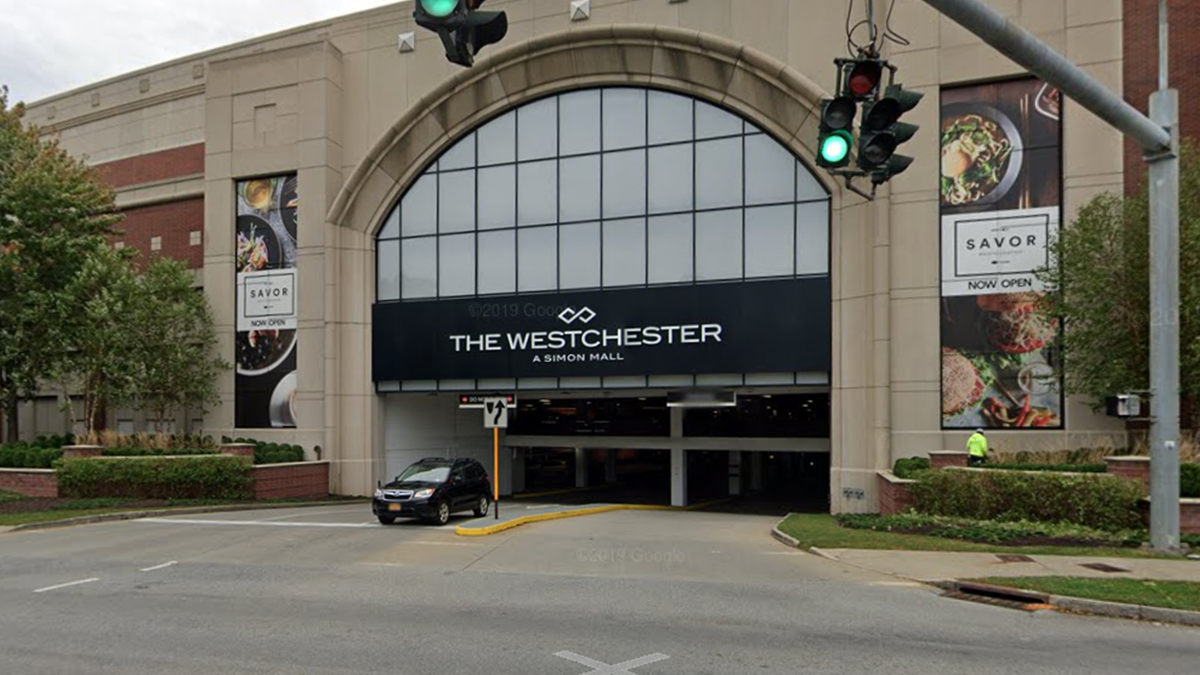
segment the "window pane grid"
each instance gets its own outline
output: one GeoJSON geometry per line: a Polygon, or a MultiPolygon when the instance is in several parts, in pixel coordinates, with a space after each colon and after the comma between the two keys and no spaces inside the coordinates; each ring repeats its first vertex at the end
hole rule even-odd
{"type": "Polygon", "coordinates": [[[574,92],[536,101],[500,115],[464,137],[435,161],[389,214],[377,239],[376,296],[380,302],[490,295],[507,292],[509,269],[518,293],[575,290],[583,288],[624,288],[827,275],[830,199],[805,164],[753,124],[712,104],[675,94],[647,89],[615,87],[574,92]],[[521,245],[521,232],[533,226],[545,233],[544,244],[521,245]],[[537,270],[538,280],[522,283],[522,270],[537,270]],[[690,111],[690,122],[671,127],[673,118],[690,111]],[[510,256],[511,264],[488,259],[486,272],[481,257],[510,256]],[[579,236],[590,230],[598,240],[585,246],[579,236]],[[690,255],[680,258],[675,248],[691,246],[690,255]],[[516,243],[491,250],[487,242],[516,243]],[[547,260],[521,260],[522,252],[547,260]]]}

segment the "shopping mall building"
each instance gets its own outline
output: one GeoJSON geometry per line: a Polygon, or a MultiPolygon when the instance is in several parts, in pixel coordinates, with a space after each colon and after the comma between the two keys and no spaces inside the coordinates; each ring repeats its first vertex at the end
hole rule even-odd
{"type": "MultiPolygon", "coordinates": [[[[1142,167],[1117,133],[918,0],[897,0],[884,50],[904,86],[925,96],[905,119],[922,127],[902,150],[916,161],[869,202],[814,165],[819,102],[836,89],[833,58],[847,55],[846,0],[493,0],[485,8],[508,12],[509,35],[465,70],[448,63],[438,36],[414,26],[412,1],[345,16],[166,63],[32,103],[27,117],[105,173],[127,218],[114,244],[188,260],[213,309],[224,355],[237,366],[221,378],[222,404],[169,422],[176,430],[294,442],[333,463],[331,488],[338,493],[363,494],[416,458],[475,455],[491,466],[492,438],[479,409],[460,406],[463,395],[515,395],[508,428],[500,434],[502,493],[614,482],[637,487],[641,499],[682,504],[730,494],[763,494],[846,512],[876,509],[875,472],[898,458],[963,447],[968,431],[982,425],[1000,450],[1063,448],[1124,442],[1123,427],[1062,393],[1053,340],[1059,324],[1028,311],[1042,289],[1033,271],[1046,263],[1047,241],[1089,198],[1136,182],[1142,167]]],[[[988,0],[1104,83],[1142,106],[1153,75],[1151,0],[988,0]]],[[[27,435],[63,430],[67,420],[50,398],[23,405],[22,426],[27,435]]],[[[131,432],[149,424],[140,414],[115,409],[109,426],[131,432]]]]}

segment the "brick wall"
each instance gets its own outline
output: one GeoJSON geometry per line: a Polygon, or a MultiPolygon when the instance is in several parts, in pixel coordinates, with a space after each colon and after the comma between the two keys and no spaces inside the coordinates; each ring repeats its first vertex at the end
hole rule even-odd
{"type": "Polygon", "coordinates": [[[1181,533],[1188,534],[1200,534],[1200,499],[1181,499],[1180,524],[1181,533]]]}
{"type": "Polygon", "coordinates": [[[200,143],[137,156],[97,165],[101,177],[115,188],[120,188],[177,178],[205,174],[205,145],[200,143]]]}
{"type": "MultiPolygon", "coordinates": [[[[1148,109],[1148,98],[1157,88],[1158,66],[1158,0],[1124,0],[1123,12],[1124,96],[1129,103],[1145,113],[1148,109]]],[[[1193,0],[1169,0],[1170,24],[1170,85],[1180,91],[1181,133],[1183,138],[1200,138],[1200,115],[1187,114],[1200,104],[1200,42],[1193,37],[1200,32],[1200,3],[1193,0]]],[[[1139,149],[1134,143],[1126,141],[1125,180],[1127,190],[1132,191],[1145,181],[1146,169],[1139,149]]]]}
{"type": "Polygon", "coordinates": [[[327,497],[329,493],[329,461],[309,462],[254,466],[253,473],[256,499],[313,498],[327,497]]]}
{"type": "Polygon", "coordinates": [[[113,242],[123,242],[124,246],[138,249],[145,256],[161,255],[185,261],[190,269],[203,268],[204,199],[200,198],[124,210],[125,220],[116,227],[121,233],[113,238],[113,242]],[[158,251],[152,251],[152,239],[159,236],[161,247],[158,251]],[[200,239],[193,245],[191,232],[198,232],[200,239]]]}
{"type": "Polygon", "coordinates": [[[968,466],[968,453],[955,451],[936,451],[929,453],[930,461],[932,469],[939,469],[955,467],[964,467],[968,466]]]}
{"type": "Polygon", "coordinates": [[[890,471],[880,471],[877,475],[881,515],[892,515],[906,511],[912,507],[913,501],[909,488],[914,481],[895,477],[890,471]]]}
{"type": "Polygon", "coordinates": [[[1150,457],[1130,456],[1128,457],[1112,457],[1106,458],[1106,472],[1124,479],[1139,482],[1148,490],[1150,482],[1150,457]]]}
{"type": "Polygon", "coordinates": [[[0,489],[18,493],[29,497],[52,498],[58,498],[57,474],[51,469],[0,469],[0,489]]]}

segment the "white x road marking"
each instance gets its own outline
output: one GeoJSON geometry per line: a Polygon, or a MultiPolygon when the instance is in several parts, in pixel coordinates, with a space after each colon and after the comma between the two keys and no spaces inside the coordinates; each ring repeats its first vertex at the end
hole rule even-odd
{"type": "Polygon", "coordinates": [[[655,653],[620,663],[611,665],[568,651],[560,651],[553,655],[590,667],[594,669],[581,675],[636,675],[631,672],[632,669],[670,658],[667,654],[655,653]]]}

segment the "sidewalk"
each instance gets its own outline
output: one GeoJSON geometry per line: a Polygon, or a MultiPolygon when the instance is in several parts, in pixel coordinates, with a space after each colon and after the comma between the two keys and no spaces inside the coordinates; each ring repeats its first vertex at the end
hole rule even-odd
{"type": "Polygon", "coordinates": [[[1006,562],[994,553],[974,553],[813,548],[812,552],[827,558],[871,571],[923,582],[992,577],[1059,576],[1102,578],[1128,578],[1200,582],[1200,561],[1145,558],[1114,558],[1038,555],[1026,556],[1030,561],[1006,562]],[[1082,566],[1097,563],[1110,566],[1122,571],[1106,572],[1082,566]]]}

